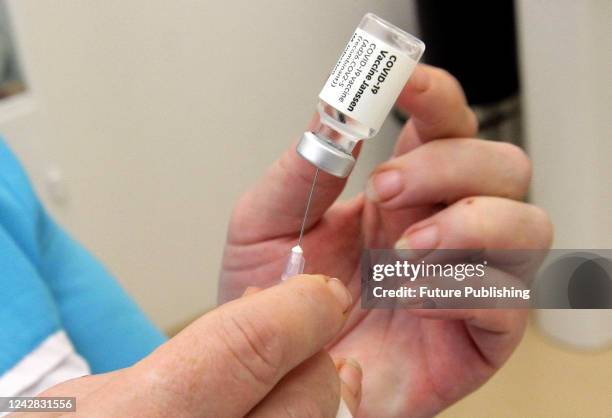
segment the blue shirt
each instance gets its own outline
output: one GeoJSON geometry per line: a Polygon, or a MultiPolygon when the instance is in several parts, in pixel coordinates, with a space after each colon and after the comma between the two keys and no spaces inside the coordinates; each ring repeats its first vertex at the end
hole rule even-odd
{"type": "Polygon", "coordinates": [[[64,330],[78,352],[88,363],[93,373],[106,372],[131,365],[145,356],[166,340],[165,336],[153,325],[102,265],[50,218],[36,196],[26,175],[16,158],[0,137],[0,376],[11,368],[53,333],[64,330]]]}

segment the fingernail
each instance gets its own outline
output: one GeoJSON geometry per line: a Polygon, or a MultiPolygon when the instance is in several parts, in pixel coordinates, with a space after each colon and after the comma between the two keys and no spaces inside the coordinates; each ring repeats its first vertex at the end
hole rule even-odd
{"type": "Polygon", "coordinates": [[[352,296],[348,290],[345,286],[339,279],[335,278],[330,278],[327,280],[327,284],[329,287],[331,292],[341,305],[343,313],[348,311],[352,304],[352,296]]]}
{"type": "Polygon", "coordinates": [[[439,234],[438,227],[434,224],[422,228],[402,237],[396,242],[395,247],[396,250],[402,250],[402,254],[408,258],[418,258],[423,256],[438,246],[439,240],[439,234]]]}
{"type": "Polygon", "coordinates": [[[397,195],[402,189],[402,181],[401,174],[396,170],[388,170],[374,175],[369,180],[366,187],[366,195],[371,201],[380,202],[388,200],[397,195]]]}
{"type": "Polygon", "coordinates": [[[247,287],[242,295],[242,297],[243,297],[256,293],[260,290],[258,287],[250,286],[248,287],[247,287]]]}
{"type": "Polygon", "coordinates": [[[350,358],[345,360],[338,371],[338,375],[346,387],[351,393],[353,396],[357,397],[360,391],[361,387],[362,375],[363,375],[361,365],[354,359],[350,358]]]}

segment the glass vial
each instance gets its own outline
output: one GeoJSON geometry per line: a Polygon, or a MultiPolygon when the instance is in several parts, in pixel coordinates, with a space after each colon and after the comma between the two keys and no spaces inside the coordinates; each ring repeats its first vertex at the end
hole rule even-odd
{"type": "Polygon", "coordinates": [[[373,14],[369,13],[364,16],[345,48],[319,95],[318,110],[321,122],[314,132],[305,132],[297,148],[297,152],[304,158],[322,170],[339,177],[348,177],[355,162],[351,151],[360,140],[370,138],[376,135],[426,48],[422,41],[373,14]]]}

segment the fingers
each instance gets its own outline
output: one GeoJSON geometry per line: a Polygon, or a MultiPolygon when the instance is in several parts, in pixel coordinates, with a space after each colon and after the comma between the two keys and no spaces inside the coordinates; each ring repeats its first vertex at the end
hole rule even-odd
{"type": "Polygon", "coordinates": [[[466,322],[467,329],[471,337],[480,350],[483,356],[485,361],[496,369],[500,367],[510,356],[521,340],[524,331],[526,326],[529,311],[525,309],[511,310],[513,309],[502,310],[498,309],[493,311],[489,310],[475,310],[466,322]]]}
{"type": "Polygon", "coordinates": [[[271,393],[246,416],[250,418],[268,418],[285,416],[292,417],[334,417],[340,401],[340,382],[334,364],[328,354],[324,352],[320,352],[294,369],[282,379],[271,393]]]}
{"type": "MultiPolygon", "coordinates": [[[[267,171],[262,179],[248,192],[241,199],[238,203],[231,218],[228,237],[228,244],[247,244],[298,232],[303,218],[305,205],[312,183],[316,168],[297,154],[294,143],[267,171]]],[[[317,185],[309,214],[307,227],[317,222],[326,210],[337,198],[346,184],[346,179],[341,179],[320,170],[318,177],[317,185]]]]}
{"type": "MultiPolygon", "coordinates": [[[[351,377],[358,379],[351,382],[355,386],[352,390],[347,388],[347,384],[341,381],[335,366],[328,354],[324,352],[320,352],[297,367],[283,378],[271,393],[246,416],[250,418],[269,418],[285,416],[296,417],[326,417],[335,418],[339,407],[341,394],[347,404],[351,404],[351,412],[355,413],[358,401],[353,392],[359,393],[361,385],[361,372],[351,370],[351,377]]],[[[354,368],[350,364],[347,368],[354,368]]]]}
{"type": "Polygon", "coordinates": [[[471,139],[460,139],[451,141],[433,141],[410,152],[380,165],[371,176],[368,184],[367,197],[385,209],[407,208],[441,203],[450,204],[466,196],[485,195],[505,197],[513,199],[522,199],[527,191],[531,175],[530,161],[521,149],[511,144],[471,139]]]}
{"type": "Polygon", "coordinates": [[[428,141],[439,138],[472,137],[476,135],[478,128],[477,118],[468,105],[461,86],[455,78],[444,70],[420,63],[415,70],[410,80],[398,98],[397,105],[400,110],[410,114],[410,119],[402,131],[395,150],[395,155],[401,155],[428,141]]]}
{"type": "Polygon", "coordinates": [[[548,249],[551,243],[553,232],[552,224],[545,212],[536,206],[497,197],[469,197],[461,200],[429,218],[415,224],[408,228],[396,243],[394,247],[412,252],[415,257],[421,257],[431,249],[480,249],[485,251],[489,249],[548,249]]]}
{"type": "MultiPolygon", "coordinates": [[[[315,170],[313,166],[297,155],[293,144],[288,151],[268,170],[263,179],[238,202],[231,219],[228,237],[229,244],[246,244],[295,233],[299,230],[304,210],[304,203],[310,189],[315,170]]],[[[461,88],[456,80],[443,70],[420,64],[398,100],[398,106],[411,114],[411,120],[406,126],[397,144],[396,155],[404,153],[422,143],[439,137],[468,137],[476,135],[477,125],[476,118],[467,105],[461,88]]],[[[347,181],[320,171],[316,194],[311,208],[307,227],[316,223],[341,192],[347,181]]],[[[311,126],[317,124],[314,118],[311,126]]],[[[354,153],[358,153],[359,146],[354,153]]]]}
{"type": "Polygon", "coordinates": [[[335,361],[336,366],[341,382],[341,392],[342,398],[353,416],[356,415],[361,399],[361,384],[363,377],[363,372],[359,363],[355,360],[350,358],[346,359],[341,358],[335,361]]]}
{"type": "MultiPolygon", "coordinates": [[[[308,195],[314,174],[315,168],[296,154],[294,144],[268,171],[262,180],[238,202],[231,219],[228,237],[229,244],[246,244],[295,233],[299,230],[304,210],[304,203],[308,195]]],[[[396,155],[400,155],[429,140],[442,137],[466,137],[475,136],[477,129],[477,120],[467,105],[461,88],[456,80],[443,70],[420,64],[398,100],[398,106],[411,114],[411,120],[406,126],[397,144],[396,155]]],[[[320,171],[316,192],[310,212],[307,228],[317,222],[326,210],[337,199],[347,181],[320,171]]],[[[316,117],[310,125],[315,126],[316,117]]],[[[354,153],[358,153],[359,146],[354,153]]]]}
{"type": "Polygon", "coordinates": [[[260,292],[262,289],[258,287],[252,286],[248,286],[242,295],[242,297],[246,297],[253,294],[260,292]]]}
{"type": "MultiPolygon", "coordinates": [[[[527,321],[529,310],[523,309],[418,309],[410,311],[413,315],[434,320],[444,320],[465,321],[465,332],[463,336],[471,346],[477,346],[476,351],[483,365],[490,370],[497,370],[509,357],[521,340],[527,321]]],[[[447,330],[439,329],[432,325],[432,332],[438,333],[440,339],[447,340],[448,344],[441,343],[438,347],[446,347],[450,350],[454,350],[458,346],[456,335],[449,334],[447,330]]],[[[457,354],[455,352],[448,352],[449,357],[457,354]]],[[[445,356],[440,352],[441,357],[445,356]]]]}
{"type": "Polygon", "coordinates": [[[152,386],[158,397],[165,403],[166,410],[175,410],[190,416],[243,416],[249,411],[292,369],[321,350],[340,331],[352,302],[351,296],[339,280],[323,277],[302,275],[277,286],[251,294],[224,305],[199,319],[137,366],[156,382],[152,386]]]}

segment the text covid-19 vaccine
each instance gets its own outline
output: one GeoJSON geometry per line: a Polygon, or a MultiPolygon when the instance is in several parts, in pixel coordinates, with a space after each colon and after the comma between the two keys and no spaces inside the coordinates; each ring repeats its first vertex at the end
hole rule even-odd
{"type": "Polygon", "coordinates": [[[297,152],[304,158],[320,169],[339,177],[348,177],[355,163],[352,151],[358,141],[375,136],[389,113],[402,89],[408,80],[426,47],[422,41],[378,17],[372,13],[365,15],[349,41],[319,95],[318,110],[320,117],[320,124],[314,132],[305,132],[297,147],[297,152]]]}

